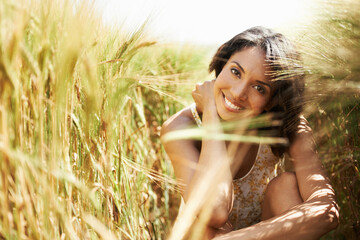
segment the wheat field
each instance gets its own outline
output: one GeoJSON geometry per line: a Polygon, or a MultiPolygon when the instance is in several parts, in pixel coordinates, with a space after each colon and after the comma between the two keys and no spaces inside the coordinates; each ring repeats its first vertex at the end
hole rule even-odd
{"type": "MultiPolygon", "coordinates": [[[[88,1],[53,0],[2,0],[0,4],[0,239],[165,239],[170,234],[180,202],[179,187],[175,181],[172,166],[160,142],[159,136],[162,123],[177,111],[191,103],[191,90],[196,82],[208,80],[207,66],[213,47],[195,46],[161,45],[146,35],[146,22],[132,33],[119,26],[109,26],[102,23],[101,16],[88,1]]],[[[336,191],[341,211],[341,225],[323,239],[356,239],[360,233],[360,176],[359,172],[360,120],[360,43],[359,4],[355,1],[338,2],[332,1],[318,22],[295,37],[302,47],[308,76],[308,104],[305,112],[314,130],[320,156],[336,191]]]]}

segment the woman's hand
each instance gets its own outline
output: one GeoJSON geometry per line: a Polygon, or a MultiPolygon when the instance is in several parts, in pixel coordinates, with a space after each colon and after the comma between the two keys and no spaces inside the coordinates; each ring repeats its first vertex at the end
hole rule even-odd
{"type": "Polygon", "coordinates": [[[215,100],[214,93],[214,88],[215,78],[214,80],[206,81],[202,83],[198,83],[195,88],[192,92],[192,96],[196,104],[197,110],[202,113],[206,109],[208,108],[216,110],[215,100]]]}

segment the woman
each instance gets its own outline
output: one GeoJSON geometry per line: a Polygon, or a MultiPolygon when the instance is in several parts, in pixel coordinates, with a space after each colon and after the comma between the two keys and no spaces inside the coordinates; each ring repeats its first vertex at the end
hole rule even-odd
{"type": "MultiPolygon", "coordinates": [[[[213,136],[220,136],[228,131],[220,127],[221,123],[240,121],[242,134],[258,135],[268,131],[275,137],[280,137],[287,140],[287,144],[275,144],[260,142],[242,142],[237,144],[233,142],[216,138],[203,138],[202,142],[186,139],[163,142],[166,151],[172,162],[177,180],[184,185],[182,195],[185,203],[201,189],[200,185],[209,179],[216,179],[209,218],[204,239],[215,237],[226,239],[316,239],[337,226],[338,222],[338,212],[333,190],[322,169],[321,163],[316,154],[310,127],[301,114],[304,82],[298,54],[290,42],[282,35],[262,27],[255,27],[240,33],[220,47],[210,63],[209,70],[215,72],[216,79],[198,84],[192,94],[195,104],[180,111],[165,122],[162,128],[162,137],[168,133],[192,127],[196,123],[203,128],[208,129],[213,136]],[[263,128],[251,129],[244,123],[244,119],[254,118],[268,114],[280,125],[263,128]],[[292,161],[294,171],[278,174],[277,167],[280,160],[287,153],[292,161]],[[223,174],[216,174],[220,168],[223,174]]],[[[203,200],[203,210],[206,205],[203,200]]]]}

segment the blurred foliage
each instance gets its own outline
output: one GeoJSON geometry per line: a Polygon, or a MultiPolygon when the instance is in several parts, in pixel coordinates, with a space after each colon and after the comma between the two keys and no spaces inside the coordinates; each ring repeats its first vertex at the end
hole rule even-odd
{"type": "Polygon", "coordinates": [[[307,93],[309,102],[307,106],[306,113],[313,128],[318,146],[319,155],[329,175],[337,196],[337,201],[340,207],[340,219],[341,223],[337,229],[326,235],[323,239],[357,239],[360,235],[360,163],[360,52],[360,2],[351,0],[339,1],[322,1],[322,9],[313,25],[306,28],[306,32],[299,40],[304,50],[303,57],[308,70],[307,93]]]}

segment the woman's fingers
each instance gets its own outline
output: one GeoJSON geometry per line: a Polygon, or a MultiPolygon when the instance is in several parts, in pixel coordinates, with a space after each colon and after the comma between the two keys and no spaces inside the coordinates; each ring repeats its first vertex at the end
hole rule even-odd
{"type": "Polygon", "coordinates": [[[214,80],[210,80],[200,83],[196,83],[195,88],[192,92],[192,96],[196,104],[198,110],[201,112],[203,111],[204,107],[211,106],[215,104],[214,92],[214,80]]]}
{"type": "Polygon", "coordinates": [[[209,80],[211,81],[206,81],[202,83],[198,83],[195,85],[195,89],[193,91],[205,94],[205,93],[210,92],[212,92],[212,90],[214,86],[214,80],[209,80]]]}

